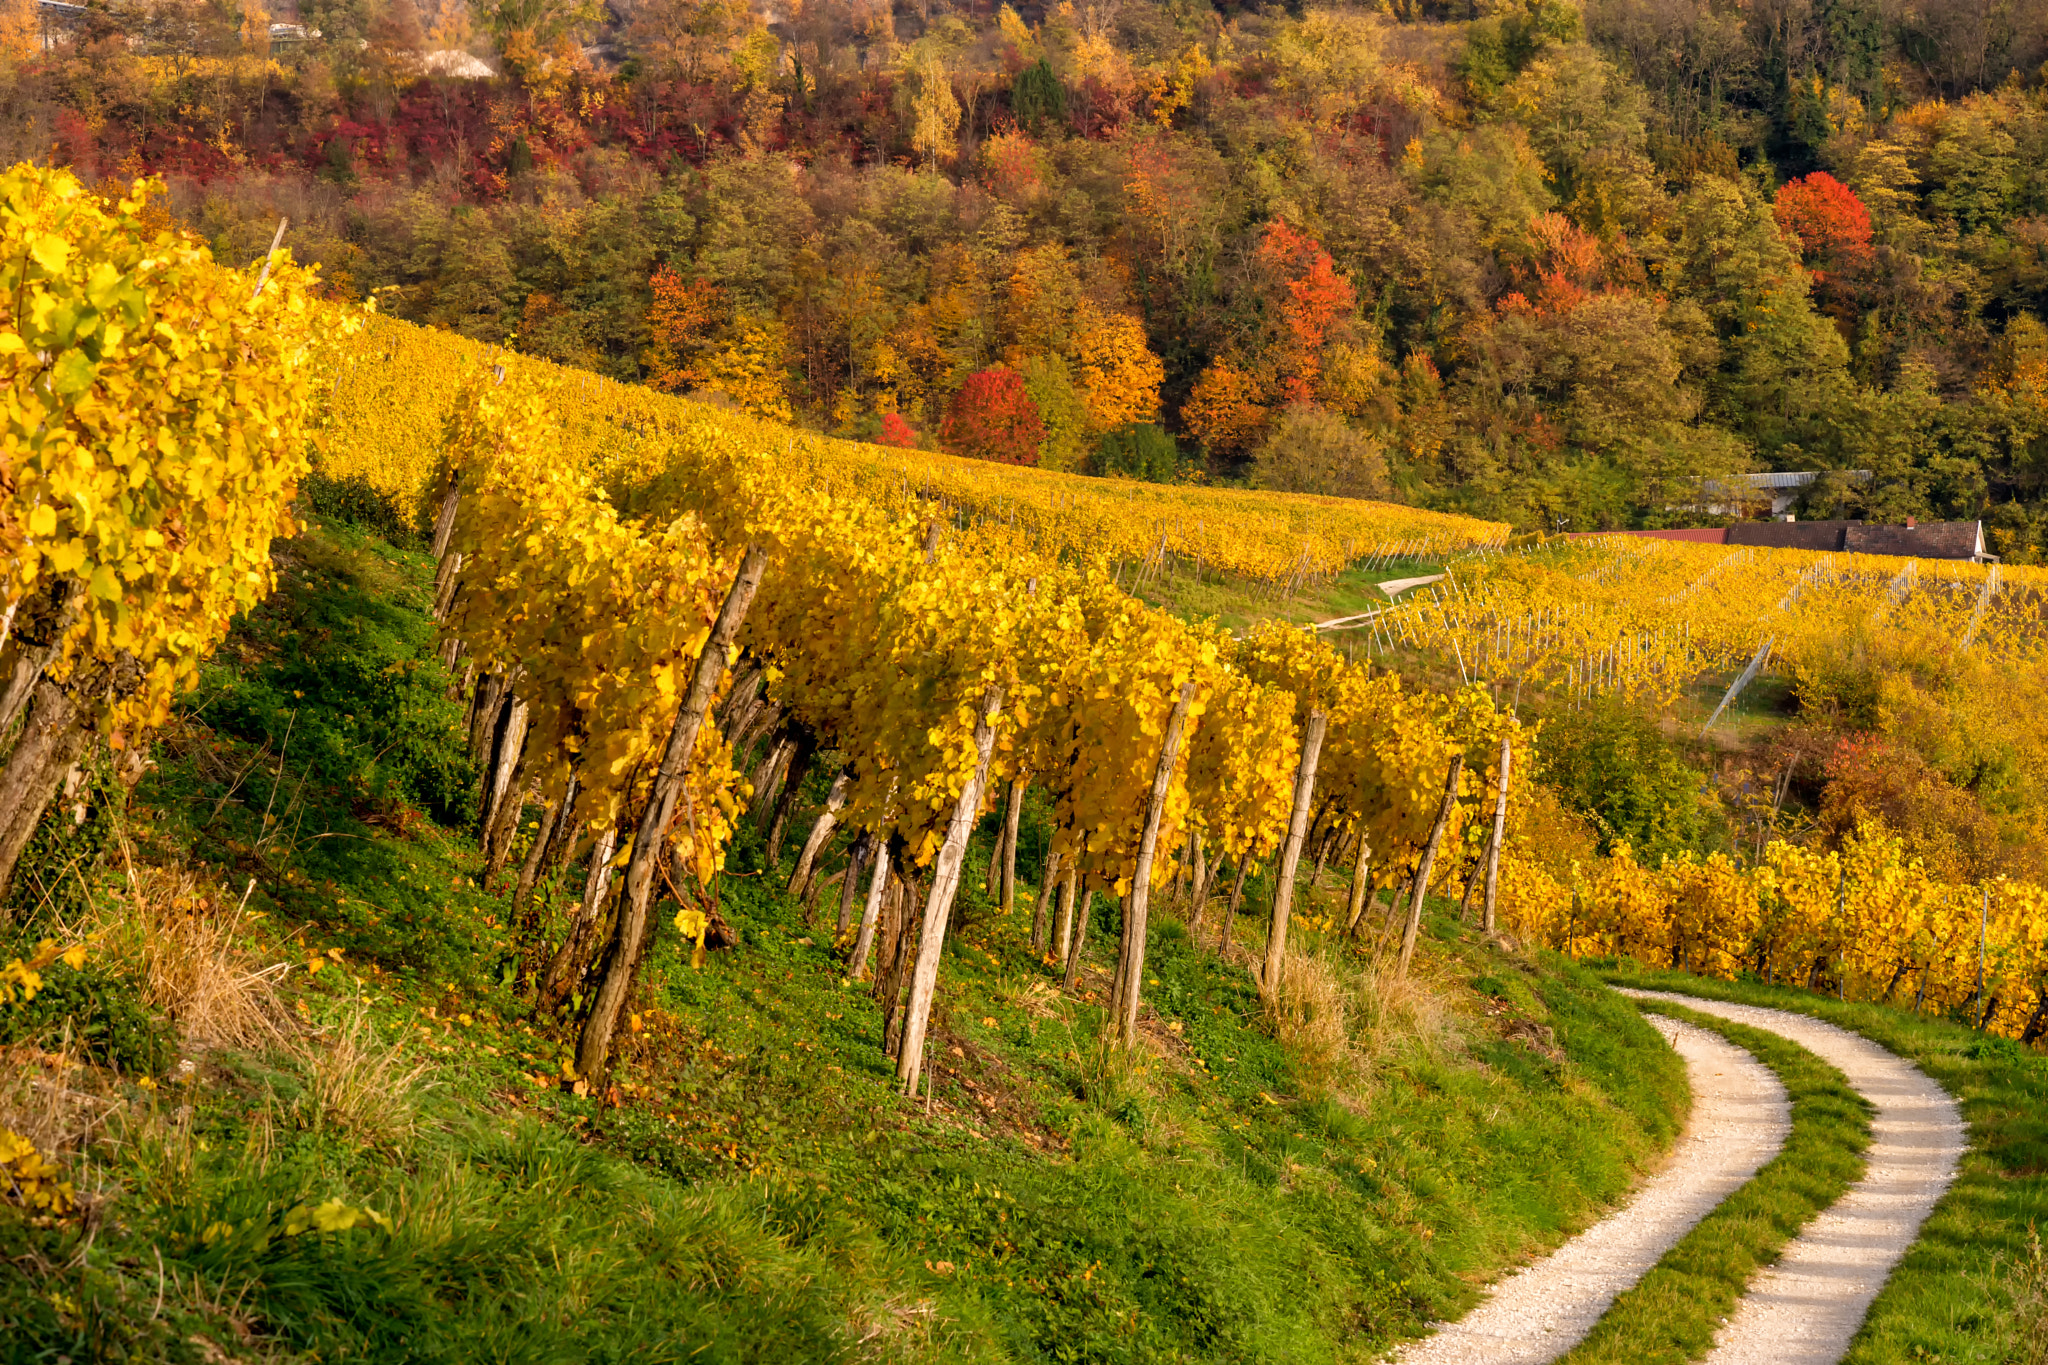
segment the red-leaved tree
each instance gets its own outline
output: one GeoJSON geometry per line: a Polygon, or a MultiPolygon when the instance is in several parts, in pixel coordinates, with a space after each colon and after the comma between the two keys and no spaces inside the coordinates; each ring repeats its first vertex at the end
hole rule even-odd
{"type": "Polygon", "coordinates": [[[994,367],[972,374],[954,397],[940,427],[940,442],[948,452],[968,457],[1013,464],[1034,465],[1045,434],[1038,408],[1026,389],[1022,375],[1005,367],[994,367]]]}
{"type": "Polygon", "coordinates": [[[1318,241],[1291,228],[1284,220],[1277,219],[1266,226],[1256,253],[1259,261],[1283,280],[1287,295],[1280,307],[1287,334],[1283,349],[1282,397],[1288,402],[1312,402],[1315,383],[1321,369],[1321,352],[1334,325],[1356,306],[1356,295],[1350,278],[1335,268],[1334,260],[1318,241]]]}
{"type": "Polygon", "coordinates": [[[1818,277],[1853,272],[1869,264],[1873,258],[1871,221],[1867,210],[1851,189],[1824,172],[1816,172],[1782,186],[1774,202],[1774,214],[1782,231],[1800,241],[1805,260],[1818,277]]]}
{"type": "Polygon", "coordinates": [[[884,446],[907,448],[915,448],[918,442],[916,433],[899,413],[893,412],[884,415],[875,443],[884,446]]]}

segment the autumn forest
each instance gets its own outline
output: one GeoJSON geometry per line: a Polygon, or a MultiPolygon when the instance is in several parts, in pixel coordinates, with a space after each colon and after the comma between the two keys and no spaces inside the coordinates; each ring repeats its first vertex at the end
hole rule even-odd
{"type": "Polygon", "coordinates": [[[296,16],[223,0],[97,0],[72,21],[15,17],[0,122],[5,154],[67,163],[91,177],[166,176],[171,210],[231,261],[259,257],[279,220],[333,293],[488,342],[843,435],[1086,472],[1385,497],[1549,531],[1701,521],[1683,502],[1697,477],[1739,470],[1870,470],[1871,480],[1821,479],[1806,496],[1805,515],[1984,517],[1994,551],[2032,563],[2048,533],[2048,14],[2015,0],[1773,0],[1753,5],[1641,0],[1491,0],[1328,10],[1121,0],[1037,7],[815,0],[754,8],[738,0],[305,0],[296,16]]]}

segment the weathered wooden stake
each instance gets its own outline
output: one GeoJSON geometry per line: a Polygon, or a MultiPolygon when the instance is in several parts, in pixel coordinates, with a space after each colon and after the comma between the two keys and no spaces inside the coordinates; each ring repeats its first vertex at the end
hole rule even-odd
{"type": "Polygon", "coordinates": [[[1464,756],[1456,753],[1452,758],[1449,766],[1444,796],[1424,852],[1417,866],[1398,966],[1398,975],[1405,979],[1417,944],[1420,922],[1435,856],[1455,805],[1464,756]]]}
{"type": "Polygon", "coordinates": [[[1320,710],[1311,710],[1303,735],[1290,825],[1277,876],[1263,972],[1260,981],[1262,993],[1270,999],[1276,995],[1281,981],[1295,881],[1309,821],[1316,769],[1327,728],[1327,715],[1320,710]]]}
{"type": "Polygon", "coordinates": [[[1120,1014],[1112,1022],[1112,1033],[1128,1045],[1136,1038],[1138,1010],[1142,989],[1152,872],[1156,854],[1158,834],[1196,688],[1194,681],[1183,682],[1166,726],[1140,838],[1131,893],[1126,903],[1122,928],[1125,941],[1125,975],[1119,998],[1120,1014]]]}
{"type": "Polygon", "coordinates": [[[994,722],[1003,702],[1003,687],[995,684],[984,693],[974,734],[977,758],[975,770],[961,793],[935,866],[933,884],[925,905],[916,963],[911,983],[903,1045],[898,1058],[897,1077],[905,1095],[914,1095],[922,1070],[924,1046],[948,917],[955,896],[971,830],[980,806],[994,742],[994,722]]]}
{"type": "Polygon", "coordinates": [[[1496,933],[1496,911],[1499,865],[1508,805],[1509,778],[1512,755],[1510,736],[1504,735],[1502,740],[1495,812],[1488,852],[1482,920],[1483,933],[1490,937],[1496,933]]]}
{"type": "Polygon", "coordinates": [[[838,813],[845,803],[852,773],[849,766],[840,771],[829,790],[824,806],[804,844],[786,889],[789,893],[801,896],[807,894],[814,875],[817,858],[829,842],[837,822],[838,813]]]}
{"type": "Polygon", "coordinates": [[[1347,937],[1353,935],[1364,911],[1369,889],[1368,873],[1370,868],[1371,850],[1368,831],[1361,827],[1358,839],[1358,848],[1351,879],[1346,928],[1347,937]]]}
{"type": "Polygon", "coordinates": [[[853,980],[866,980],[868,973],[868,960],[872,949],[883,898],[887,886],[891,856],[891,841],[879,842],[874,851],[874,866],[856,941],[849,959],[850,975],[853,980]]]}
{"type": "Polygon", "coordinates": [[[699,729],[725,673],[729,651],[765,571],[766,555],[760,547],[749,547],[693,671],[690,686],[681,703],[650,796],[634,836],[613,950],[578,1042],[577,1072],[584,1078],[598,1078],[606,1070],[612,1038],[644,946],[661,850],[687,778],[699,729]]]}

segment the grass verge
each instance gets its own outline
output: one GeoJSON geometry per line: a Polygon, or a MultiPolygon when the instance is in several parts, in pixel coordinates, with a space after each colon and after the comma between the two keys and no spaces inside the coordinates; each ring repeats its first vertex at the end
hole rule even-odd
{"type": "Polygon", "coordinates": [[[1923,1225],[1920,1236],[1880,1291],[1843,1365],[2038,1365],[2048,1358],[2048,1299],[2035,1227],[2048,1216],[2048,1057],[2008,1040],[1880,1004],[1839,1001],[1792,988],[1751,981],[1719,981],[1610,961],[1593,964],[1610,983],[1800,1012],[1850,1030],[1915,1063],[1957,1100],[1968,1126],[1968,1144],[1954,1184],[1923,1225]]]}
{"type": "Polygon", "coordinates": [[[1676,1365],[1702,1358],[1712,1346],[1714,1334],[1753,1279],[1812,1218],[1835,1202],[1863,1172],[1872,1109],[1841,1073],[1805,1048],[1777,1035],[1657,1000],[1642,1007],[1717,1033],[1754,1056],[1780,1078],[1791,1102],[1791,1129],[1779,1154],[1696,1225],[1640,1282],[1618,1297],[1587,1338],[1563,1359],[1565,1365],[1676,1365]]]}

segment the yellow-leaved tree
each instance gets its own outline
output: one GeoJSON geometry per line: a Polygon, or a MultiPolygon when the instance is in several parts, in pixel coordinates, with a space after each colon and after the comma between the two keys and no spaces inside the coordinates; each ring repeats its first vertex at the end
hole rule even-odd
{"type": "Polygon", "coordinates": [[[1130,315],[1103,313],[1084,306],[1076,316],[1073,346],[1077,384],[1091,430],[1104,431],[1131,424],[1150,422],[1157,417],[1164,370],[1162,362],[1149,349],[1142,324],[1130,315]]]}
{"type": "Polygon", "coordinates": [[[1254,376],[1220,358],[1213,361],[1198,378],[1180,412],[1189,430],[1212,452],[1232,455],[1248,447],[1263,429],[1270,412],[1260,400],[1262,388],[1254,376]]]}
{"type": "Polygon", "coordinates": [[[141,180],[125,195],[103,200],[67,172],[20,165],[0,175],[0,456],[12,484],[0,524],[14,523],[22,535],[0,582],[0,677],[6,678],[0,734],[26,713],[0,774],[0,895],[56,787],[96,735],[121,750],[163,719],[176,692],[192,683],[233,616],[266,596],[273,584],[270,542],[293,529],[287,508],[306,465],[307,362],[315,337],[308,273],[280,251],[265,264],[261,283],[215,263],[202,242],[150,223],[145,205],[161,185],[141,180]]]}

